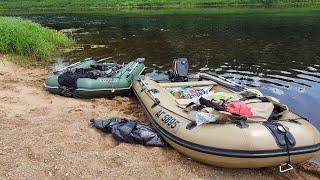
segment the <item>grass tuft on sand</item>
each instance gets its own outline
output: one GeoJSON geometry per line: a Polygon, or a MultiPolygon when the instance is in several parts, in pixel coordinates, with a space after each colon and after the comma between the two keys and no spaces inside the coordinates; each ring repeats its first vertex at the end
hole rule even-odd
{"type": "Polygon", "coordinates": [[[41,57],[46,57],[52,54],[57,49],[73,45],[75,40],[70,39],[64,34],[55,30],[41,26],[40,24],[18,18],[6,17],[0,17],[0,52],[4,54],[13,54],[25,56],[32,56],[40,58],[41,57]]]}

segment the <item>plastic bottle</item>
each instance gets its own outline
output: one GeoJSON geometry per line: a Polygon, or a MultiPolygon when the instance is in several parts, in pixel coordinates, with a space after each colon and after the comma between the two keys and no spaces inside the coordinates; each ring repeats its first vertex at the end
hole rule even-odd
{"type": "Polygon", "coordinates": [[[212,114],[199,111],[190,111],[189,114],[190,116],[197,124],[198,125],[209,123],[217,122],[218,121],[218,117],[216,117],[216,116],[212,114]]]}

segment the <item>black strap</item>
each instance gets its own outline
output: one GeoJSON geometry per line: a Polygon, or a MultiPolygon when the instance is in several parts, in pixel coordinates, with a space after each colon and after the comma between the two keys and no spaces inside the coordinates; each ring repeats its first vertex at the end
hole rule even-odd
{"type": "Polygon", "coordinates": [[[294,147],[296,144],[295,138],[293,136],[290,132],[288,128],[288,127],[274,121],[268,121],[263,123],[264,126],[269,129],[270,132],[273,136],[277,144],[280,148],[287,148],[288,145],[288,148],[294,147]]]}
{"type": "Polygon", "coordinates": [[[243,128],[248,128],[249,126],[247,122],[245,121],[248,119],[244,118],[246,119],[242,119],[234,121],[235,124],[236,122],[236,126],[242,129],[243,128]]]}
{"type": "Polygon", "coordinates": [[[225,110],[224,106],[221,105],[213,101],[210,101],[202,97],[199,99],[200,104],[205,106],[208,107],[214,108],[215,110],[220,111],[225,111],[225,110]]]}
{"type": "Polygon", "coordinates": [[[285,110],[279,106],[274,106],[274,107],[271,114],[267,120],[268,121],[272,121],[279,120],[279,119],[281,116],[280,112],[281,113],[285,110]]]}
{"type": "Polygon", "coordinates": [[[197,125],[196,121],[191,121],[191,122],[187,124],[186,129],[190,130],[196,127],[197,125]]]}
{"type": "Polygon", "coordinates": [[[291,164],[291,160],[290,151],[289,143],[290,143],[288,138],[286,134],[285,134],[286,148],[288,159],[288,160],[287,164],[291,164]]]}
{"type": "Polygon", "coordinates": [[[270,102],[268,98],[266,97],[260,97],[256,95],[258,94],[254,93],[250,93],[250,94],[246,96],[241,98],[240,101],[244,101],[252,99],[258,99],[262,101],[260,102],[270,102]]]}

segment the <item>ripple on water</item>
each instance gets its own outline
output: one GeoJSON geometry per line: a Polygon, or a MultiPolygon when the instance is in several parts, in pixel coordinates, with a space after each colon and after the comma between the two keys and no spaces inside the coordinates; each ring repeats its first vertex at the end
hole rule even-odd
{"type": "Polygon", "coordinates": [[[107,48],[109,46],[105,45],[91,45],[91,49],[103,48],[107,48]]]}
{"type": "Polygon", "coordinates": [[[292,70],[301,74],[302,74],[310,76],[315,77],[320,79],[320,73],[318,72],[313,72],[297,69],[292,69],[292,70]]]}
{"type": "Polygon", "coordinates": [[[299,87],[298,88],[298,93],[303,94],[301,93],[305,93],[306,89],[305,87],[301,86],[299,87]]]}
{"type": "Polygon", "coordinates": [[[293,74],[291,72],[285,71],[279,71],[280,73],[288,75],[293,74]]]}
{"type": "Polygon", "coordinates": [[[284,94],[284,91],[280,90],[282,89],[276,88],[272,87],[274,88],[270,88],[273,93],[277,95],[279,95],[279,96],[284,94]]]}
{"type": "Polygon", "coordinates": [[[298,74],[295,78],[291,77],[284,76],[280,75],[267,75],[267,77],[274,79],[275,79],[285,82],[289,83],[293,83],[309,87],[311,87],[310,84],[307,83],[311,80],[304,78],[298,76],[298,74]]]}
{"type": "Polygon", "coordinates": [[[319,70],[313,67],[310,66],[306,68],[310,71],[311,71],[315,72],[319,70]]]}
{"type": "Polygon", "coordinates": [[[251,76],[255,74],[254,72],[246,71],[242,71],[230,69],[228,70],[226,70],[226,72],[231,73],[233,73],[241,75],[250,75],[251,76]]]}
{"type": "Polygon", "coordinates": [[[291,86],[287,83],[282,82],[284,81],[280,81],[276,79],[264,78],[263,77],[260,81],[260,82],[266,84],[264,85],[268,85],[267,87],[271,85],[281,87],[289,88],[291,86]]]}

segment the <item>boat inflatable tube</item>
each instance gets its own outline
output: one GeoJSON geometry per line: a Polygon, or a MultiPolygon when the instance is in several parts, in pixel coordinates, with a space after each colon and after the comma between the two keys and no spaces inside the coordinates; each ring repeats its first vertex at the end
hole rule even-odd
{"type": "MultiPolygon", "coordinates": [[[[55,71],[51,76],[47,78],[44,84],[46,90],[50,92],[50,93],[80,98],[94,98],[109,97],[113,97],[117,95],[124,95],[129,93],[131,88],[134,77],[140,75],[144,71],[145,67],[144,63],[144,58],[139,58],[126,64],[121,68],[116,70],[116,72],[111,76],[105,76],[94,78],[80,78],[76,80],[76,89],[71,90],[59,84],[59,76],[60,76],[67,71],[71,71],[77,69],[97,68],[96,70],[100,70],[102,72],[106,72],[110,69],[104,69],[98,68],[96,64],[102,64],[92,59],[87,59],[81,62],[76,63],[69,66],[58,71],[55,71]]],[[[103,63],[107,68],[110,64],[110,68],[117,63],[103,63]]]]}
{"type": "Polygon", "coordinates": [[[133,88],[136,95],[143,107],[146,114],[156,130],[164,139],[169,144],[179,152],[198,161],[208,164],[222,167],[237,168],[255,168],[277,166],[287,163],[293,164],[302,162],[319,155],[320,147],[320,131],[305,119],[289,111],[279,119],[275,121],[270,121],[252,122],[240,121],[229,123],[211,123],[190,127],[193,121],[188,113],[178,106],[177,99],[168,93],[167,88],[182,86],[212,85],[214,92],[227,92],[235,93],[234,89],[229,88],[232,84],[209,74],[205,74],[206,79],[202,78],[197,78],[191,79],[187,82],[154,81],[151,78],[142,76],[135,78],[133,88]]]}

